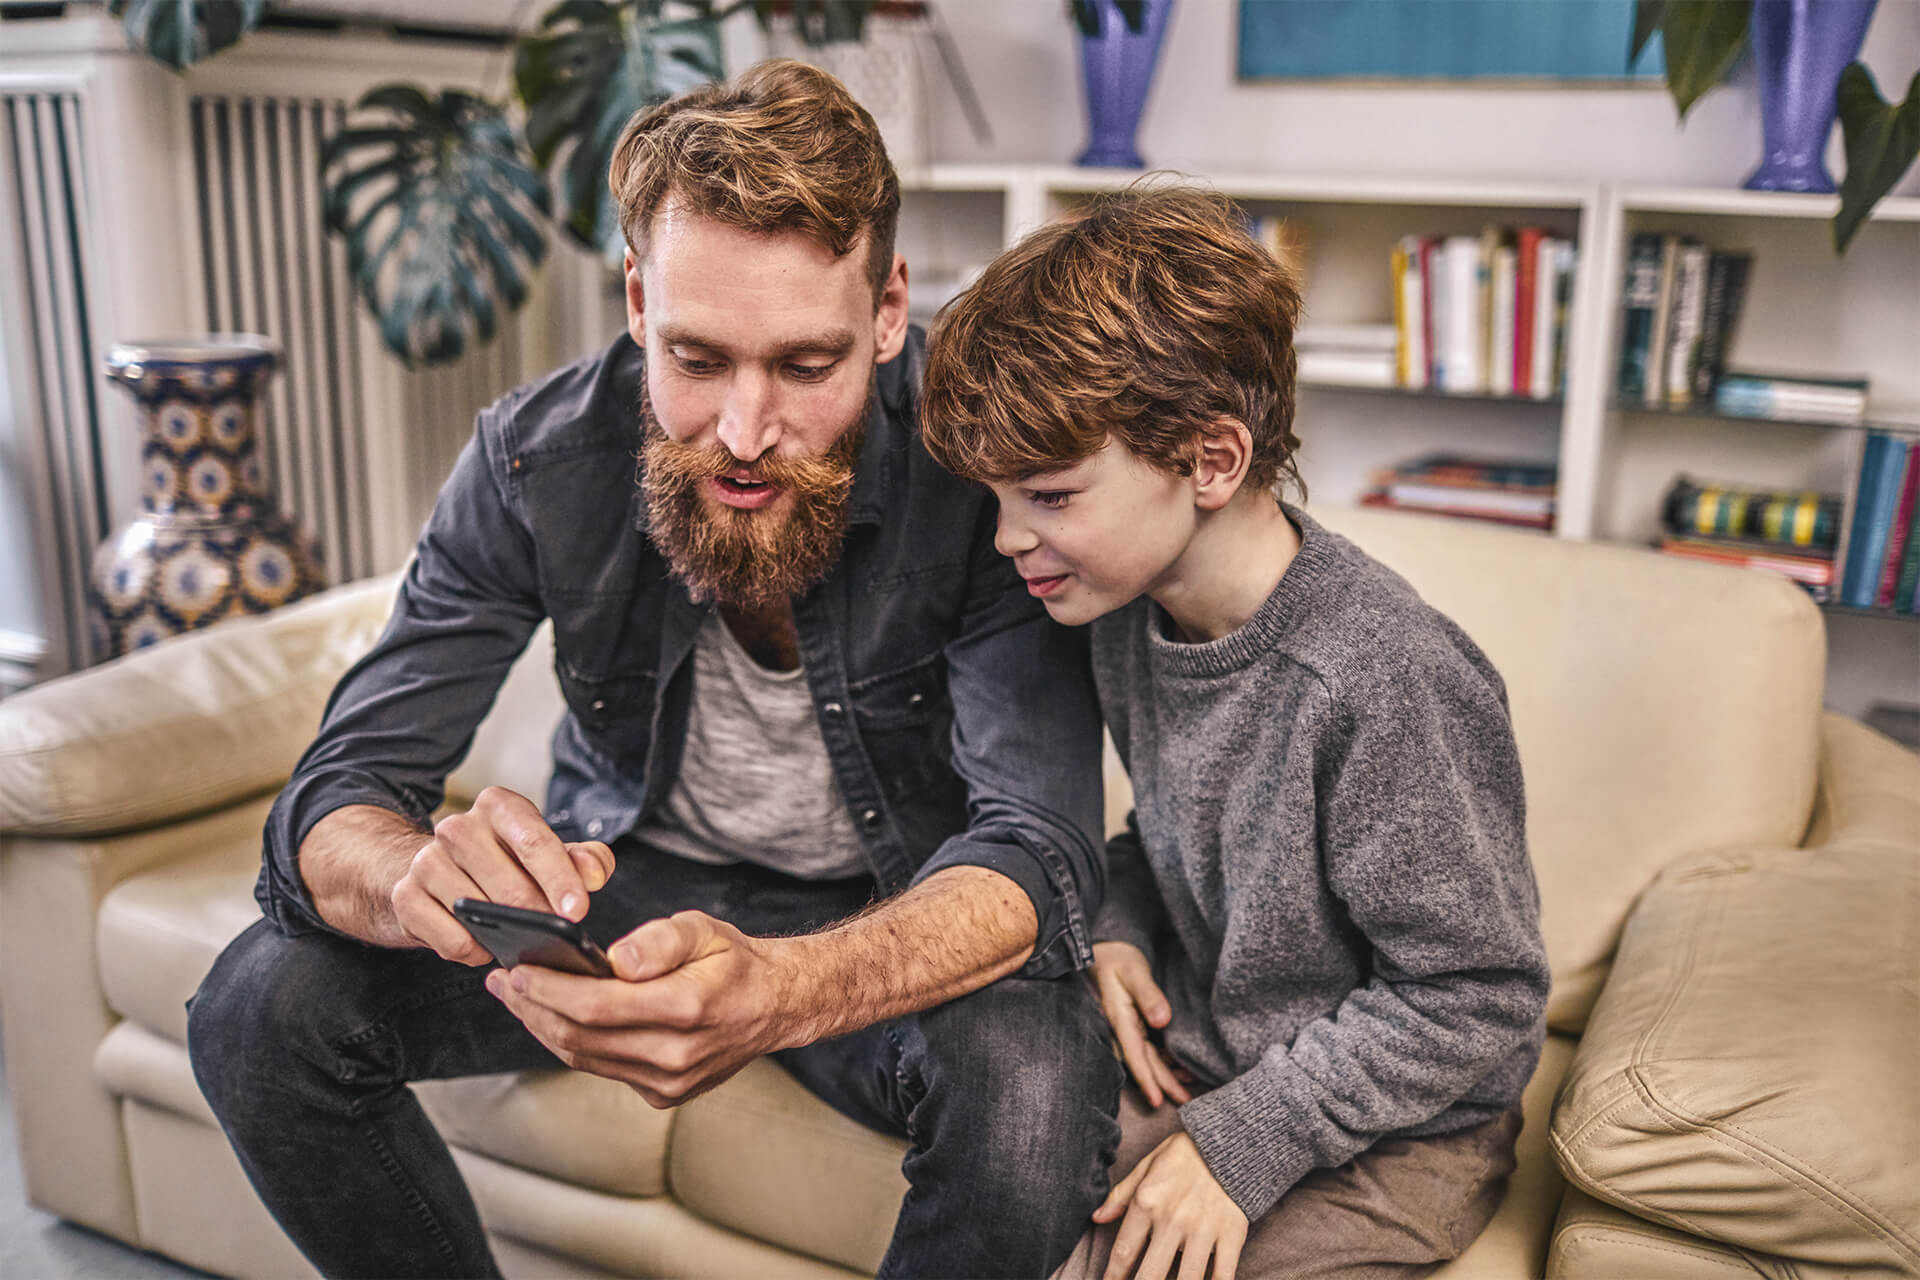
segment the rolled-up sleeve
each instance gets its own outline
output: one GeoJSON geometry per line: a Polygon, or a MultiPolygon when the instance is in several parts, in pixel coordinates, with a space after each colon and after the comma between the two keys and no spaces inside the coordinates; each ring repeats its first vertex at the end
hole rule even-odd
{"type": "Polygon", "coordinates": [[[496,454],[500,434],[489,430],[490,416],[510,412],[510,401],[486,411],[443,488],[419,542],[385,631],[371,651],[346,673],[331,695],[318,735],[303,756],[268,817],[256,897],[267,916],[289,934],[325,928],[299,871],[297,852],[314,825],[335,809],[362,804],[385,808],[425,828],[442,798],[445,776],[462,761],[507,672],[543,616],[532,543],[504,488],[505,465],[496,454]]]}
{"type": "Polygon", "coordinates": [[[1090,924],[1103,894],[1105,870],[1098,835],[1102,819],[1100,723],[1084,631],[1059,626],[1030,595],[1010,562],[993,549],[994,507],[987,503],[975,537],[961,627],[945,650],[953,712],[952,763],[968,789],[968,827],[942,844],[914,878],[919,881],[951,865],[979,865],[1008,876],[1029,896],[1039,925],[1034,951],[1021,973],[1046,978],[1084,969],[1091,961],[1090,924]]]}

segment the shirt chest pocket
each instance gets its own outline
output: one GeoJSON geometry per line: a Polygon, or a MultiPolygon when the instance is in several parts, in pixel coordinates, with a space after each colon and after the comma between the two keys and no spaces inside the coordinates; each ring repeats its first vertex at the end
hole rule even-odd
{"type": "Polygon", "coordinates": [[[890,799],[913,795],[952,780],[950,745],[953,715],[946,685],[944,661],[937,654],[908,669],[856,682],[849,689],[856,726],[890,799]]]}
{"type": "Polygon", "coordinates": [[[624,765],[644,761],[650,743],[657,692],[653,674],[625,672],[610,676],[595,676],[579,671],[563,661],[556,664],[556,673],[568,707],[585,732],[590,744],[611,760],[624,765]]]}

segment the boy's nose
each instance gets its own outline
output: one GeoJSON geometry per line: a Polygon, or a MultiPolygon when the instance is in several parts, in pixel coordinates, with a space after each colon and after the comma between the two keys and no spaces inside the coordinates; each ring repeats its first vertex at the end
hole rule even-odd
{"type": "Polygon", "coordinates": [[[770,451],[779,443],[781,432],[777,416],[772,411],[771,398],[763,381],[747,374],[734,378],[722,407],[717,429],[718,438],[734,457],[744,462],[752,462],[770,451]]]}
{"type": "Polygon", "coordinates": [[[1038,540],[1024,524],[1010,517],[1004,504],[999,508],[994,544],[997,551],[1004,556],[1013,558],[1032,550],[1038,545],[1038,540]]]}

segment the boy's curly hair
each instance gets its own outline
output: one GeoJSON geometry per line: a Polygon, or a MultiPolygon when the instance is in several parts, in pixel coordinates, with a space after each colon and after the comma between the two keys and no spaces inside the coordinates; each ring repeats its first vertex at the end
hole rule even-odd
{"type": "Polygon", "coordinates": [[[793,60],[761,61],[729,83],[702,86],[633,116],[616,145],[608,177],[627,243],[637,256],[644,256],[653,217],[670,196],[701,215],[759,233],[797,229],[815,237],[841,257],[865,242],[876,304],[891,273],[900,196],[898,180],[874,120],[832,75],[793,60]]]}
{"type": "Polygon", "coordinates": [[[1294,333],[1302,305],[1294,273],[1253,240],[1230,201],[1190,186],[1135,184],[1033,232],[992,263],[978,280],[942,310],[930,335],[921,412],[925,442],[938,462],[963,478],[1006,482],[1071,465],[1101,450],[1111,432],[1139,457],[1177,474],[1190,474],[1201,434],[1222,416],[1237,419],[1251,431],[1254,454],[1244,484],[1266,490],[1285,478],[1304,493],[1296,465],[1294,333]]]}

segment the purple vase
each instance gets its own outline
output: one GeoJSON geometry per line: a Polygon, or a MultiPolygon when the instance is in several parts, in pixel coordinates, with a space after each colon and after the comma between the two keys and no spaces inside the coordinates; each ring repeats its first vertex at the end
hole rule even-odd
{"type": "Polygon", "coordinates": [[[1759,87],[1764,143],[1762,162],[1745,184],[1746,189],[1833,192],[1836,187],[1823,159],[1835,117],[1835,94],[1839,76],[1858,55],[1877,0],[1753,0],[1751,34],[1759,87]]]}
{"type": "Polygon", "coordinates": [[[1133,34],[1111,0],[1095,0],[1101,23],[1101,35],[1082,38],[1082,70],[1089,117],[1090,143],[1076,161],[1083,166],[1143,168],[1144,162],[1136,149],[1134,139],[1144,107],[1173,0],[1146,0],[1142,31],[1133,34]]]}

